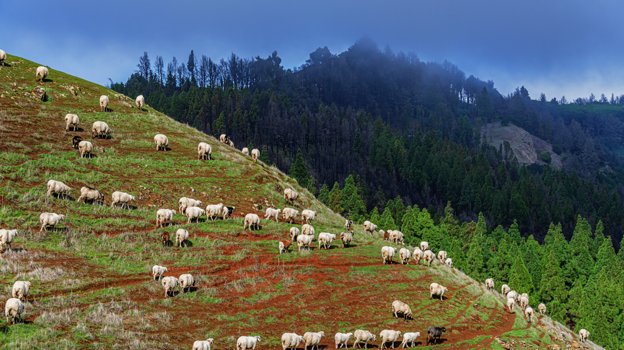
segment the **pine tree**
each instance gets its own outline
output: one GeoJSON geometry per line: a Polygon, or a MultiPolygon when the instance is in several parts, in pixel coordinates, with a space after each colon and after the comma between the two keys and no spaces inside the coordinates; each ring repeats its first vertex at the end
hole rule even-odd
{"type": "Polygon", "coordinates": [[[322,203],[326,205],[328,205],[329,201],[329,190],[327,184],[323,184],[323,185],[320,190],[318,197],[318,200],[322,203]]]}
{"type": "Polygon", "coordinates": [[[542,276],[540,285],[539,296],[542,302],[546,303],[550,316],[556,319],[563,319],[566,311],[563,306],[567,300],[567,291],[565,286],[565,282],[562,276],[562,272],[557,260],[552,250],[548,249],[541,261],[542,276]]]}
{"type": "Polygon", "coordinates": [[[511,269],[510,273],[510,277],[509,286],[513,289],[520,293],[527,293],[532,296],[534,290],[532,278],[521,257],[517,256],[511,269]]]}
{"type": "MultiPolygon", "coordinates": [[[[270,162],[268,151],[268,147],[265,145],[264,145],[260,153],[260,155],[259,160],[265,163],[265,164],[269,164],[270,162]]],[[[307,183],[306,181],[305,185],[300,183],[301,186],[303,187],[307,187],[307,183]]]]}
{"type": "Polygon", "coordinates": [[[591,228],[588,222],[579,215],[577,221],[573,235],[569,245],[569,251],[573,258],[572,262],[577,274],[581,274],[588,276],[593,273],[593,269],[594,261],[592,257],[588,252],[591,248],[593,244],[591,237],[591,228]]]}
{"type": "Polygon", "coordinates": [[[379,211],[377,207],[374,207],[369,216],[370,216],[369,221],[379,226],[380,224],[380,218],[379,211]]]}
{"type": "Polygon", "coordinates": [[[594,238],[591,251],[593,259],[594,258],[595,259],[602,244],[605,239],[604,232],[604,226],[602,222],[602,220],[600,220],[597,224],[595,229],[594,238]]]}
{"type": "Polygon", "coordinates": [[[440,227],[435,225],[433,220],[427,210],[424,209],[418,213],[416,224],[416,229],[422,240],[429,242],[429,249],[434,250],[438,250],[442,249],[442,234],[440,231],[440,227]]]}
{"type": "Polygon", "coordinates": [[[500,284],[509,283],[509,275],[512,264],[509,254],[510,246],[508,241],[503,237],[499,243],[497,252],[494,255],[488,262],[488,267],[490,274],[495,280],[500,282],[500,284]]]}
{"type": "Polygon", "coordinates": [[[390,230],[395,230],[396,226],[390,210],[387,206],[379,221],[380,221],[379,228],[385,230],[385,231],[390,230]]]}
{"type": "Polygon", "coordinates": [[[467,274],[474,278],[478,280],[483,280],[483,273],[484,264],[482,250],[481,246],[480,237],[476,235],[474,235],[469,247],[464,268],[467,274]]]}
{"type": "Polygon", "coordinates": [[[225,133],[226,129],[225,124],[225,116],[224,112],[221,112],[219,116],[212,124],[212,130],[215,135],[219,135],[220,134],[225,133]]]}
{"type": "Polygon", "coordinates": [[[309,183],[310,178],[310,174],[304,161],[301,149],[298,149],[296,159],[294,163],[292,164],[289,172],[290,176],[297,180],[299,184],[303,187],[307,187],[309,183]]]}
{"type": "Polygon", "coordinates": [[[342,214],[343,210],[343,200],[340,188],[340,187],[337,181],[335,183],[332,189],[329,193],[329,208],[336,213],[341,214],[342,214]]]}

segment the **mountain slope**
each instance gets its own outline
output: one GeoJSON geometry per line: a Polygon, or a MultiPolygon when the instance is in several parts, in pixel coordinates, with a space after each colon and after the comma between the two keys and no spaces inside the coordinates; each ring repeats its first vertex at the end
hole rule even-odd
{"type": "MultiPolygon", "coordinates": [[[[262,335],[261,348],[279,349],[282,332],[326,331],[321,344],[332,346],[332,334],[363,328],[377,334],[383,329],[425,332],[429,325],[449,327],[439,348],[542,348],[568,345],[574,336],[565,341],[548,328],[549,318],[538,316],[539,322],[527,324],[519,309],[507,314],[502,298],[460,272],[447,266],[381,265],[380,247],[392,244],[364,234],[357,226],[354,246],[346,248],[336,241],[331,248],[277,256],[277,239],[288,239],[291,224],[262,221],[261,231],[241,231],[243,214],[273,206],[283,208],[282,189],[291,185],[301,194],[296,209],[316,209],[315,232],[341,232],[343,221],[283,173],[262,163],[256,164],[236,150],[149,108],[141,112],[110,90],[51,69],[49,78],[40,85],[34,82],[35,63],[9,55],[8,66],[0,69],[0,228],[21,230],[12,250],[0,255],[1,305],[8,299],[14,280],[31,280],[32,286],[26,307],[26,324],[0,325],[0,349],[71,348],[190,348],[194,340],[214,337],[216,348],[233,348],[238,335],[262,335]],[[172,226],[154,230],[155,212],[158,208],[177,209],[177,199],[184,196],[200,199],[206,204],[219,203],[237,207],[232,219],[187,224],[184,216],[176,215],[172,226]],[[191,292],[164,299],[162,287],[148,275],[154,263],[169,267],[169,277],[191,272],[198,282],[191,292]],[[110,206],[112,192],[119,190],[137,196],[132,210],[76,203],[79,189],[86,184],[101,190],[110,206]],[[173,233],[180,228],[189,229],[191,247],[182,248],[160,245],[162,231],[173,233]],[[80,159],[69,141],[75,134],[92,141],[96,148],[93,159],[80,159]],[[72,187],[71,201],[46,196],[45,183],[52,178],[72,187]],[[38,217],[41,212],[57,212],[68,216],[56,229],[40,233],[38,217]],[[408,322],[391,318],[390,305],[397,298],[411,305],[415,318],[408,322]],[[89,128],[96,119],[107,122],[113,130],[112,139],[91,140],[89,128]],[[196,146],[200,140],[212,144],[214,161],[196,161],[196,146]],[[64,114],[78,113],[83,131],[64,132],[64,114]],[[449,288],[446,300],[429,299],[428,287],[434,281],[449,288]],[[152,139],[157,132],[169,136],[170,151],[157,153],[152,139]],[[37,84],[45,88],[51,98],[46,102],[37,101],[30,93],[37,84]],[[103,93],[110,97],[112,113],[99,113],[98,100],[103,93]],[[69,87],[77,88],[77,97],[69,93],[69,87]]],[[[424,346],[424,336],[419,339],[419,347],[424,346]]]]}

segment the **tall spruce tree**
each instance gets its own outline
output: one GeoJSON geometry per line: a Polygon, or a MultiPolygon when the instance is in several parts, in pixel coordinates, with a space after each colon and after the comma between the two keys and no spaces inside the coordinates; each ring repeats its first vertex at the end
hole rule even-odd
{"type": "Polygon", "coordinates": [[[567,300],[567,292],[561,269],[555,255],[551,249],[547,249],[541,261],[541,265],[542,273],[539,294],[541,301],[545,303],[552,318],[561,319],[565,316],[566,310],[563,306],[567,300]]]}
{"type": "Polygon", "coordinates": [[[336,181],[332,189],[329,193],[329,208],[336,213],[341,214],[343,213],[343,200],[341,190],[339,185],[336,181]]]}
{"type": "Polygon", "coordinates": [[[534,285],[530,274],[524,262],[520,256],[517,256],[511,268],[509,286],[513,289],[520,293],[527,293],[530,295],[532,295],[534,291],[534,285]]]}

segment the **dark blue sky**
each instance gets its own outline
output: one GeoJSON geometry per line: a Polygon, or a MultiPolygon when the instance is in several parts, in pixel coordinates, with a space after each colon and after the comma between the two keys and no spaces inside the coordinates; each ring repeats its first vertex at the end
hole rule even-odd
{"type": "Polygon", "coordinates": [[[173,56],[185,63],[192,48],[198,55],[204,54],[217,60],[234,52],[242,57],[265,56],[277,50],[286,69],[301,65],[318,46],[328,46],[333,53],[343,52],[362,35],[369,35],[382,48],[388,45],[395,51],[415,52],[424,61],[442,61],[446,59],[456,64],[468,75],[472,74],[484,80],[493,80],[501,93],[506,94],[523,84],[535,99],[543,91],[548,98],[566,96],[568,100],[591,94],[624,94],[624,1],[531,1],[494,0],[460,1],[437,0],[385,1],[324,1],[163,1],[31,1],[3,1],[0,13],[0,49],[101,84],[107,84],[109,77],[116,81],[125,81],[134,70],[140,55],[146,50],[152,59],[161,54],[168,63],[173,56]]]}

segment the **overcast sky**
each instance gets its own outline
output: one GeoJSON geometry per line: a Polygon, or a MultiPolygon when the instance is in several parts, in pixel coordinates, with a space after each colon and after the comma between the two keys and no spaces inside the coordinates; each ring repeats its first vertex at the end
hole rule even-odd
{"type": "Polygon", "coordinates": [[[530,0],[519,1],[497,0],[454,1],[444,0],[370,1],[366,0],[294,1],[265,0],[259,1],[168,1],[110,0],[105,2],[85,1],[21,1],[3,1],[0,13],[0,48],[5,51],[101,84],[108,84],[108,78],[124,82],[135,69],[140,55],[146,50],[152,59],[157,55],[163,56],[166,64],[173,56],[185,63],[192,48],[198,56],[204,54],[217,60],[233,52],[243,57],[266,56],[276,49],[285,68],[300,66],[317,47],[328,46],[333,54],[344,51],[363,35],[368,35],[383,49],[387,44],[395,51],[414,52],[424,61],[442,61],[446,59],[458,65],[468,76],[472,74],[483,80],[493,80],[501,93],[506,95],[523,84],[534,99],[543,91],[548,98],[565,96],[569,100],[580,96],[624,94],[624,1],[530,0]]]}

